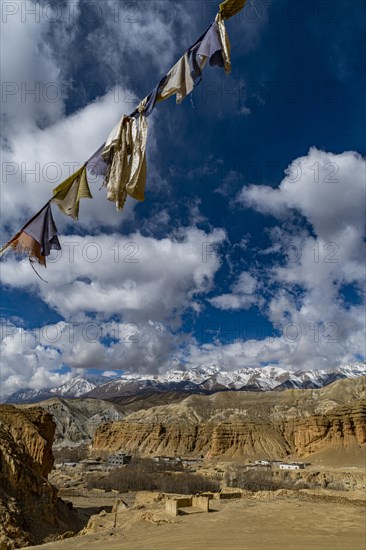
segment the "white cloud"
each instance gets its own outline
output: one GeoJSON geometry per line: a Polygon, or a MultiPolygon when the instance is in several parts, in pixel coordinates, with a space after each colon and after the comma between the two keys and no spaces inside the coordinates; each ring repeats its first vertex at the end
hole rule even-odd
{"type": "Polygon", "coordinates": [[[243,180],[243,175],[239,172],[235,170],[230,170],[228,175],[223,178],[219,186],[213,192],[220,194],[225,197],[231,197],[233,193],[233,188],[234,190],[236,185],[243,180]]]}
{"type": "Polygon", "coordinates": [[[258,282],[253,276],[246,272],[242,272],[236,283],[231,286],[232,293],[228,294],[223,294],[219,296],[209,299],[209,301],[213,306],[223,310],[232,310],[249,309],[254,305],[260,303],[260,298],[257,292],[258,282]]]}
{"type": "MultiPolygon", "coordinates": [[[[90,42],[98,41],[98,49],[104,64],[107,62],[115,73],[116,79],[120,78],[117,71],[126,56],[126,50],[129,54],[129,60],[137,56],[140,62],[147,63],[164,74],[168,71],[175,61],[189,45],[189,33],[177,33],[176,23],[184,27],[186,31],[195,30],[194,15],[182,5],[176,3],[172,5],[160,0],[139,2],[126,5],[120,4],[116,11],[117,3],[113,0],[108,0],[108,4],[114,13],[115,17],[106,17],[104,22],[106,30],[103,34],[103,38],[100,44],[100,32],[91,33],[90,42]]],[[[193,41],[197,38],[193,36],[193,41]]]]}
{"type": "Polygon", "coordinates": [[[1,324],[1,358],[2,358],[0,375],[1,381],[1,394],[6,396],[20,389],[29,387],[33,389],[40,389],[43,387],[51,387],[64,383],[71,377],[70,374],[64,375],[52,371],[59,366],[60,353],[53,345],[42,343],[35,332],[24,332],[22,328],[17,327],[10,323],[1,324]]]}
{"type": "Polygon", "coordinates": [[[64,114],[64,103],[62,98],[57,101],[50,100],[56,88],[59,97],[60,85],[60,70],[55,61],[52,49],[44,38],[49,28],[49,23],[38,14],[32,16],[27,10],[34,8],[34,3],[27,1],[14,0],[3,4],[2,19],[2,95],[3,135],[8,143],[13,144],[13,138],[22,133],[30,132],[37,126],[44,127],[57,121],[64,114]]]}
{"type": "Polygon", "coordinates": [[[59,261],[50,262],[47,271],[48,285],[36,278],[27,261],[18,263],[12,254],[8,254],[6,262],[2,266],[2,275],[3,283],[13,288],[31,288],[50,306],[68,319],[78,318],[89,312],[96,312],[101,318],[108,318],[113,315],[119,315],[128,321],[146,321],[151,320],[179,324],[183,312],[188,308],[194,308],[196,297],[207,292],[211,289],[214,277],[220,265],[220,260],[214,247],[226,238],[223,230],[214,230],[209,234],[194,228],[187,228],[175,236],[158,240],[151,237],[145,237],[137,233],[123,237],[118,234],[81,237],[65,237],[61,239],[63,246],[62,253],[54,258],[59,261]]]}
{"type": "MultiPolygon", "coordinates": [[[[230,294],[222,294],[210,300],[212,304],[222,309],[246,309],[256,304],[277,330],[277,336],[271,336],[269,325],[243,327],[236,343],[226,343],[223,335],[211,344],[192,343],[183,347],[182,358],[177,350],[185,340],[177,340],[172,331],[180,324],[183,314],[189,310],[197,314],[201,307],[200,301],[206,292],[212,290],[214,277],[221,264],[214,246],[227,238],[222,230],[214,230],[209,235],[192,227],[161,240],[134,234],[124,237],[114,234],[108,236],[63,238],[63,255],[59,261],[49,265],[47,276],[49,284],[43,284],[36,278],[27,263],[17,263],[11,255],[2,267],[4,283],[13,288],[31,288],[52,308],[58,311],[69,320],[86,324],[93,323],[89,315],[96,312],[96,321],[101,327],[109,326],[111,317],[117,315],[123,324],[136,323],[140,331],[140,345],[132,346],[119,338],[106,346],[103,332],[92,343],[84,336],[63,347],[59,343],[54,349],[43,341],[22,352],[29,364],[49,366],[50,371],[64,361],[74,368],[128,369],[147,372],[167,368],[173,355],[192,366],[199,364],[218,364],[224,369],[232,369],[264,363],[277,363],[284,368],[319,368],[334,367],[354,360],[356,355],[364,355],[364,308],[362,304],[344,302],[341,292],[343,285],[355,283],[360,295],[363,272],[362,234],[363,214],[358,207],[352,217],[346,206],[344,218],[339,204],[340,197],[350,194],[357,205],[362,201],[363,191],[359,172],[364,163],[357,154],[330,155],[312,149],[307,157],[294,162],[288,171],[291,177],[296,166],[313,166],[316,161],[338,162],[340,175],[338,192],[320,193],[312,180],[305,182],[303,178],[292,184],[298,192],[288,188],[288,180],[284,180],[277,190],[251,187],[242,191],[240,199],[262,211],[270,211],[280,217],[282,224],[270,230],[271,248],[261,254],[266,260],[261,271],[257,266],[255,274],[243,271],[232,286],[230,294]],[[312,226],[312,233],[302,224],[295,225],[293,215],[286,221],[283,216],[285,204],[300,212],[312,226]],[[338,214],[338,223],[334,224],[332,219],[333,205],[338,214]],[[100,261],[94,262],[95,254],[101,254],[100,261]],[[275,202],[266,196],[274,193],[275,202]],[[72,256],[72,242],[77,245],[72,256]],[[261,192],[262,202],[256,202],[261,192]],[[128,263],[136,258],[139,263],[128,263]]],[[[8,346],[7,353],[10,358],[12,351],[8,346]]],[[[16,387],[17,381],[7,383],[16,387]]],[[[7,372],[12,376],[11,364],[7,372]]]]}
{"type": "Polygon", "coordinates": [[[237,200],[246,205],[250,206],[263,213],[270,213],[277,217],[288,215],[289,209],[295,209],[308,219],[317,235],[326,241],[354,227],[358,234],[363,227],[364,215],[363,200],[365,196],[364,175],[365,161],[358,153],[351,151],[340,154],[331,154],[312,147],[307,156],[301,157],[292,162],[286,172],[286,176],[277,190],[263,185],[259,186],[253,185],[243,188],[237,200]]]}
{"type": "MultiPolygon", "coordinates": [[[[205,344],[193,343],[179,356],[180,361],[193,368],[199,365],[208,366],[216,366],[224,371],[229,371],[247,367],[257,367],[263,364],[275,364],[286,370],[314,370],[334,368],[355,362],[357,353],[364,354],[364,346],[361,331],[353,332],[349,335],[340,334],[328,328],[327,332],[323,332],[321,328],[313,330],[307,322],[299,323],[292,320],[282,325],[279,337],[266,336],[271,330],[263,323],[256,324],[252,322],[240,326],[241,337],[231,344],[220,341],[205,344]],[[257,339],[260,334],[264,339],[257,339]]],[[[355,312],[361,322],[360,311],[355,312]]]]}
{"type": "Polygon", "coordinates": [[[281,220],[282,225],[271,229],[272,247],[263,254],[277,252],[275,258],[261,275],[262,288],[267,291],[264,312],[276,328],[290,327],[293,336],[298,332],[299,340],[290,348],[285,342],[279,351],[285,366],[290,361],[303,367],[307,365],[315,369],[317,364],[332,366],[346,362],[357,354],[364,355],[364,304],[346,303],[341,292],[345,285],[352,285],[362,301],[363,293],[365,245],[364,238],[365,214],[364,210],[365,188],[364,184],[365,162],[358,153],[348,152],[337,155],[312,148],[307,156],[294,161],[287,170],[287,176],[276,190],[266,186],[251,186],[243,188],[238,200],[262,213],[269,213],[281,220]],[[297,223],[299,213],[310,226],[311,230],[305,229],[304,223],[297,223]]]}
{"type": "Polygon", "coordinates": [[[81,323],[69,323],[61,322],[54,325],[48,325],[28,330],[22,329],[11,323],[1,324],[1,354],[2,358],[1,377],[1,389],[2,397],[7,396],[19,389],[29,388],[34,389],[50,388],[62,384],[78,374],[82,374],[87,369],[105,370],[104,376],[113,377],[118,371],[146,373],[157,372],[168,368],[172,354],[183,340],[182,336],[176,337],[161,323],[150,322],[138,323],[99,322],[90,318],[81,323]],[[65,364],[72,370],[63,375],[58,371],[65,364]]]}
{"type": "Polygon", "coordinates": [[[175,335],[175,331],[181,324],[184,313],[190,311],[196,314],[200,309],[200,299],[212,288],[214,277],[221,264],[215,246],[227,238],[222,230],[215,230],[207,234],[194,228],[189,228],[174,236],[160,240],[135,234],[124,237],[118,235],[91,237],[71,237],[63,239],[63,254],[57,263],[50,263],[47,272],[48,284],[41,282],[30,268],[28,261],[19,262],[10,254],[2,265],[2,282],[13,289],[31,289],[50,307],[65,316],[68,321],[49,326],[40,326],[31,330],[23,330],[13,325],[3,325],[2,375],[3,391],[8,394],[21,387],[39,388],[40,378],[46,387],[52,387],[58,375],[52,372],[65,364],[73,369],[125,370],[150,373],[168,368],[171,356],[186,338],[184,334],[175,335]]]}
{"type": "MultiPolygon", "coordinates": [[[[57,327],[49,327],[50,331],[54,333],[53,340],[57,340],[56,345],[61,354],[62,362],[74,369],[106,369],[116,371],[122,370],[126,371],[151,373],[167,367],[167,362],[177,343],[175,338],[163,324],[154,322],[134,323],[100,322],[90,319],[82,323],[65,323],[59,331],[57,327]],[[105,344],[107,338],[111,341],[109,345],[105,344]]],[[[42,341],[47,341],[47,334],[42,329],[42,341]]]]}

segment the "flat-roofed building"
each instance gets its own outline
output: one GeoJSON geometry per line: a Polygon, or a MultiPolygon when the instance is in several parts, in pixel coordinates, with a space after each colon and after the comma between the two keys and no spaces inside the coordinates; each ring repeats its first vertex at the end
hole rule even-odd
{"type": "Polygon", "coordinates": [[[305,467],[306,466],[302,463],[284,463],[279,465],[279,468],[285,470],[293,470],[304,469],[305,467]]]}
{"type": "Polygon", "coordinates": [[[111,466],[122,466],[130,463],[133,456],[122,453],[117,453],[108,457],[108,465],[111,466]]]}

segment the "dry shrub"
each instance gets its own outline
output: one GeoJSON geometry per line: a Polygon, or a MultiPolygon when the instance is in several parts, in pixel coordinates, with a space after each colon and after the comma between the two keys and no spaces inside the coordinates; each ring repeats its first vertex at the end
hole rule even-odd
{"type": "Polygon", "coordinates": [[[225,482],[228,487],[236,487],[248,490],[253,492],[262,491],[273,491],[279,489],[288,489],[295,490],[313,488],[315,484],[309,484],[300,479],[294,479],[289,476],[278,476],[274,477],[274,472],[269,468],[254,468],[246,469],[245,467],[235,466],[226,472],[225,477],[225,482]]]}
{"type": "Polygon", "coordinates": [[[160,464],[148,459],[140,459],[132,461],[127,467],[115,468],[109,472],[107,476],[100,480],[90,480],[88,484],[88,489],[96,488],[109,490],[113,489],[121,492],[130,491],[140,491],[144,490],[170,493],[189,494],[210,491],[218,491],[220,488],[220,480],[217,478],[209,478],[196,474],[178,471],[182,469],[181,464],[160,464]]]}
{"type": "Polygon", "coordinates": [[[69,448],[54,448],[53,452],[55,463],[70,462],[79,462],[87,458],[89,453],[88,447],[85,445],[80,445],[75,447],[69,448]]]}

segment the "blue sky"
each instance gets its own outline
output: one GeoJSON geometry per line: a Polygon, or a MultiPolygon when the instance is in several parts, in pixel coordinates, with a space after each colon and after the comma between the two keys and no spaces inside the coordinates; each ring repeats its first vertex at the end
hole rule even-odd
{"type": "MultiPolygon", "coordinates": [[[[219,67],[205,68],[203,81],[180,106],[171,99],[159,104],[149,119],[148,177],[145,203],[129,200],[124,211],[118,214],[97,180],[90,179],[94,200],[81,202],[80,222],[71,222],[54,207],[53,212],[63,246],[62,254],[51,258],[42,283],[27,263],[9,254],[1,262],[2,289],[1,296],[2,335],[1,380],[3,396],[24,387],[54,386],[82,372],[162,372],[173,366],[217,365],[224,370],[274,364],[286,369],[325,369],[364,359],[365,193],[365,53],[362,45],[365,31],[365,4],[359,1],[254,1],[226,24],[232,47],[232,74],[227,77],[219,67]]],[[[140,99],[146,95],[214,19],[218,1],[134,2],[62,0],[42,3],[8,1],[2,3],[3,86],[2,91],[2,166],[1,211],[3,243],[48,200],[54,187],[89,156],[102,143],[122,114],[131,112],[140,99]]]]}

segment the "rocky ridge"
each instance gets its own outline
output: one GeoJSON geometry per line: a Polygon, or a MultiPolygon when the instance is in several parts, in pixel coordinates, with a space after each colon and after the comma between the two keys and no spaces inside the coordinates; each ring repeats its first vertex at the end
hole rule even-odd
{"type": "Polygon", "coordinates": [[[47,478],[53,466],[52,444],[55,431],[55,424],[50,414],[40,407],[36,407],[26,410],[20,410],[10,405],[0,405],[0,542],[1,548],[15,548],[43,542],[50,534],[59,534],[67,530],[59,521],[60,512],[71,520],[71,511],[67,510],[63,502],[58,499],[56,489],[48,482],[47,478]]]}
{"type": "MultiPolygon", "coordinates": [[[[59,447],[65,446],[70,447],[82,444],[90,444],[96,429],[102,423],[122,420],[126,415],[121,406],[113,403],[96,399],[71,399],[53,398],[38,404],[52,416],[56,426],[54,441],[54,446],[59,447]]],[[[22,409],[29,410],[30,405],[18,405],[17,407],[22,409]]]]}

